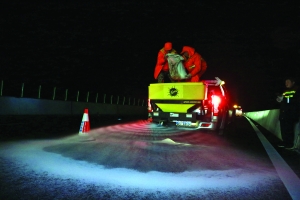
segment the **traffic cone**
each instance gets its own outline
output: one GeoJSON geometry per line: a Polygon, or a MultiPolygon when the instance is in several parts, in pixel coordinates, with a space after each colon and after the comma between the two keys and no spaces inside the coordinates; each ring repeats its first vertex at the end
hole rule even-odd
{"type": "Polygon", "coordinates": [[[79,135],[83,135],[90,131],[90,124],[89,120],[88,109],[84,109],[84,113],[82,118],[81,127],[80,125],[79,135]]]}

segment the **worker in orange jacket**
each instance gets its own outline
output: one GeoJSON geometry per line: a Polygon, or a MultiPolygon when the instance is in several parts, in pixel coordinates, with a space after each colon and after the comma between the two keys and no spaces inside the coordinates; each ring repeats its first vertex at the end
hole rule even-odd
{"type": "Polygon", "coordinates": [[[206,70],[207,68],[207,64],[206,62],[199,53],[196,52],[194,48],[188,46],[184,46],[181,53],[185,60],[183,63],[188,73],[186,77],[186,81],[191,82],[199,82],[200,80],[200,78],[206,70]]]}
{"type": "Polygon", "coordinates": [[[158,82],[172,82],[169,75],[169,67],[166,55],[167,54],[169,53],[176,54],[176,52],[172,47],[172,43],[170,42],[166,42],[164,45],[164,46],[158,53],[157,61],[154,72],[154,78],[157,79],[158,82]]]}

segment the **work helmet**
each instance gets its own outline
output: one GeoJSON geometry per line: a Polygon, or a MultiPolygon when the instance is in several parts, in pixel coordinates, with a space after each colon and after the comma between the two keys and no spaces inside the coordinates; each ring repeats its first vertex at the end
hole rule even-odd
{"type": "Polygon", "coordinates": [[[171,50],[172,50],[172,43],[170,42],[166,42],[164,46],[164,49],[168,51],[171,50]]]}

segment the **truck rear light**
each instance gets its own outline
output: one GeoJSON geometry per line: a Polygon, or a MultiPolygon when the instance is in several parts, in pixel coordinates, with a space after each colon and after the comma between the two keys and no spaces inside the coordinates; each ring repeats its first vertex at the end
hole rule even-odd
{"type": "Polygon", "coordinates": [[[192,114],[186,114],[186,118],[192,118],[192,114]]]}
{"type": "Polygon", "coordinates": [[[170,117],[179,117],[179,114],[177,113],[170,113],[170,117]]]}
{"type": "Polygon", "coordinates": [[[216,107],[218,107],[221,102],[221,98],[219,96],[213,95],[212,96],[212,104],[216,107]]]}
{"type": "Polygon", "coordinates": [[[153,116],[159,116],[159,113],[157,112],[153,112],[153,116]]]}
{"type": "Polygon", "coordinates": [[[201,123],[200,127],[207,127],[211,126],[211,123],[201,123]]]}
{"type": "Polygon", "coordinates": [[[152,107],[150,101],[150,99],[148,99],[148,113],[153,112],[152,107]]]}
{"type": "Polygon", "coordinates": [[[218,116],[219,112],[219,106],[221,102],[221,98],[220,97],[216,95],[212,95],[212,100],[213,112],[213,116],[218,116]]]}

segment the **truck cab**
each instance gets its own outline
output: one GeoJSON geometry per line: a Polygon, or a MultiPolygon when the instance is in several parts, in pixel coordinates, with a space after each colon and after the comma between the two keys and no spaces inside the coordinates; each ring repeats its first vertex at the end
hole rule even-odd
{"type": "Polygon", "coordinates": [[[207,130],[216,131],[220,134],[223,134],[223,131],[226,126],[232,119],[232,110],[230,105],[230,101],[228,93],[225,87],[225,82],[216,77],[215,80],[204,80],[200,82],[186,82],[164,83],[154,83],[149,85],[148,90],[149,95],[148,102],[148,117],[151,121],[162,125],[171,123],[177,126],[184,127],[188,127],[207,130]]]}

